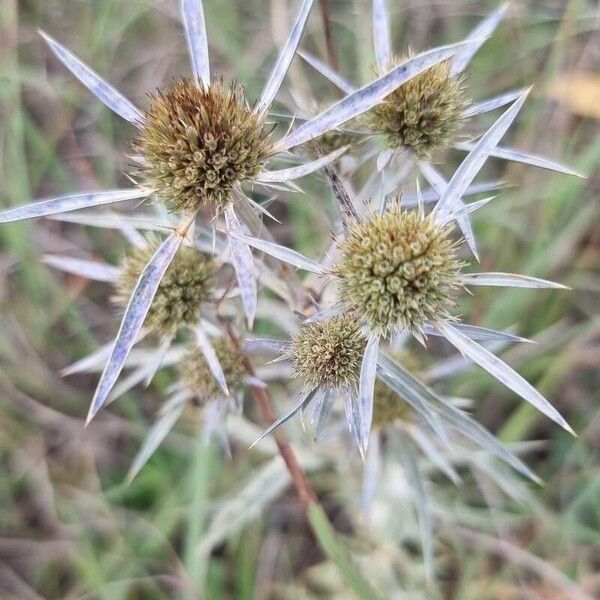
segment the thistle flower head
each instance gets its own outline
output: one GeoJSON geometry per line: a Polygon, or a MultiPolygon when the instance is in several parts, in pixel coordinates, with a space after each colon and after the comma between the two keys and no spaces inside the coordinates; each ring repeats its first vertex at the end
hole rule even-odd
{"type": "MultiPolygon", "coordinates": [[[[182,246],[178,251],[160,283],[145,320],[145,325],[153,332],[163,336],[172,336],[180,326],[195,326],[199,318],[203,302],[211,296],[213,289],[213,279],[216,268],[214,261],[205,257],[194,247],[182,246]]],[[[120,276],[116,283],[116,303],[121,306],[126,306],[142,271],[158,247],[158,243],[152,243],[142,249],[137,249],[123,259],[120,276]]]]}
{"type": "Polygon", "coordinates": [[[346,315],[332,317],[315,323],[302,325],[299,330],[293,338],[290,352],[293,362],[296,376],[303,378],[309,386],[314,387],[334,388],[357,383],[359,379],[362,359],[366,343],[366,339],[361,333],[358,321],[352,316],[346,315]]]}
{"type": "MultiPolygon", "coordinates": [[[[366,118],[368,127],[372,130],[385,136],[387,146],[391,148],[409,147],[418,158],[426,158],[436,149],[447,146],[460,127],[462,113],[469,103],[465,93],[462,77],[455,77],[450,74],[450,63],[444,62],[434,66],[406,82],[389,95],[386,99],[371,110],[366,118]]],[[[407,58],[404,57],[391,62],[389,70],[407,58]]]]}
{"type": "Polygon", "coordinates": [[[461,263],[455,255],[455,243],[448,238],[449,228],[437,224],[433,217],[402,210],[399,204],[394,203],[386,213],[370,215],[363,221],[351,222],[347,235],[340,243],[340,259],[333,272],[339,277],[341,299],[348,308],[365,319],[371,328],[385,335],[395,326],[417,331],[427,322],[434,322],[449,316],[449,310],[453,305],[452,294],[458,285],[461,263]]]}
{"type": "MultiPolygon", "coordinates": [[[[195,348],[188,353],[178,366],[179,378],[186,388],[193,392],[197,400],[204,403],[216,397],[222,396],[222,392],[214,377],[201,349],[195,348]]],[[[246,372],[242,354],[236,346],[226,337],[219,337],[213,343],[213,348],[221,366],[230,393],[234,394],[241,389],[246,372]]]]}
{"type": "Polygon", "coordinates": [[[183,79],[153,96],[139,139],[133,144],[143,161],[138,173],[146,186],[156,191],[159,198],[181,211],[193,211],[207,205],[219,213],[230,202],[233,185],[254,177],[260,172],[271,152],[269,129],[262,124],[256,112],[252,111],[245,99],[243,88],[236,84],[228,87],[218,80],[207,86],[199,86],[189,79],[183,79]]]}

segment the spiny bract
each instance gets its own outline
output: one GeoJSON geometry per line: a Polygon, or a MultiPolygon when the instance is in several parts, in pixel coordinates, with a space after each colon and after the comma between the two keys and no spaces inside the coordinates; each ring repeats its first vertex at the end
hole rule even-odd
{"type": "MultiPolygon", "coordinates": [[[[329,130],[302,146],[312,156],[323,156],[328,154],[345,146],[353,147],[356,146],[360,139],[358,134],[352,131],[352,125],[359,129],[360,125],[355,118],[340,127],[329,130]]],[[[319,114],[329,107],[325,104],[318,104],[310,114],[319,114]]]]}
{"type": "Polygon", "coordinates": [[[438,225],[433,217],[402,210],[398,203],[393,203],[389,210],[382,214],[372,214],[363,221],[356,220],[350,223],[346,237],[339,243],[340,259],[333,273],[339,277],[341,299],[347,308],[366,320],[371,329],[386,335],[393,326],[418,331],[427,322],[434,322],[449,316],[449,309],[454,305],[452,293],[459,283],[460,268],[464,265],[455,257],[456,244],[447,237],[451,228],[438,225]]]}
{"type": "MultiPolygon", "coordinates": [[[[194,393],[197,400],[203,403],[223,394],[213,375],[201,349],[195,348],[188,353],[178,367],[179,378],[186,388],[194,393]]],[[[230,394],[234,394],[241,389],[246,372],[242,354],[228,338],[220,337],[213,341],[213,348],[222,368],[230,394]]]]}
{"type": "MultiPolygon", "coordinates": [[[[462,77],[453,77],[450,73],[450,64],[446,62],[434,66],[408,81],[393,92],[388,97],[369,112],[366,118],[367,125],[372,131],[385,135],[386,145],[391,148],[409,147],[418,158],[426,158],[436,149],[446,147],[453,139],[461,124],[461,114],[469,104],[465,93],[462,77]]],[[[391,62],[389,69],[404,61],[407,56],[391,62]]]]}
{"type": "MultiPolygon", "coordinates": [[[[199,319],[203,302],[209,299],[214,289],[213,277],[216,271],[216,266],[213,260],[206,257],[194,247],[182,246],[177,252],[160,283],[145,320],[145,326],[153,332],[166,337],[174,335],[177,329],[182,326],[196,327],[199,319]]],[[[143,248],[135,250],[124,258],[119,279],[116,284],[117,291],[116,300],[120,306],[126,306],[142,271],[159,246],[158,242],[154,242],[143,248]]]]}
{"type": "Polygon", "coordinates": [[[349,315],[341,315],[315,323],[302,325],[299,330],[293,337],[291,352],[294,368],[294,375],[303,378],[309,386],[314,387],[336,388],[341,386],[358,383],[362,358],[366,343],[365,337],[361,334],[360,327],[355,318],[349,315]]]}
{"type": "Polygon", "coordinates": [[[199,86],[189,79],[183,79],[151,97],[152,102],[146,113],[146,119],[141,134],[133,146],[143,159],[137,173],[143,184],[155,191],[158,197],[178,210],[193,211],[208,205],[218,213],[230,202],[232,190],[235,184],[251,179],[260,172],[271,153],[270,131],[246,102],[243,88],[236,84],[227,87],[218,79],[209,86],[199,86]]]}

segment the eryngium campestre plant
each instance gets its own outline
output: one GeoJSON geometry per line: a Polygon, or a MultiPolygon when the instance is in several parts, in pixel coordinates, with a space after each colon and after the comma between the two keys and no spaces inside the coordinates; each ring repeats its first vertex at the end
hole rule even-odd
{"type": "MultiPolygon", "coordinates": [[[[390,148],[409,147],[418,158],[428,158],[434,150],[447,147],[454,138],[461,125],[463,113],[469,104],[464,87],[464,77],[460,75],[455,76],[451,75],[451,63],[445,62],[436,65],[405,83],[397,89],[367,114],[364,120],[368,128],[374,132],[385,136],[385,145],[390,148]]],[[[391,60],[384,70],[385,73],[406,58],[391,60]]]]}
{"type": "MultiPolygon", "coordinates": [[[[197,401],[203,404],[217,397],[222,397],[223,393],[216,381],[204,354],[201,349],[195,348],[188,353],[179,364],[177,369],[180,380],[184,387],[194,394],[197,401]]],[[[243,354],[227,337],[220,337],[212,342],[212,346],[222,369],[230,395],[235,396],[242,387],[246,373],[243,354]]]]}
{"type": "Polygon", "coordinates": [[[152,96],[139,137],[133,146],[143,159],[137,173],[144,186],[154,189],[159,198],[179,210],[190,212],[206,205],[219,214],[231,200],[231,194],[235,185],[253,178],[260,173],[273,149],[268,137],[272,128],[265,125],[255,110],[251,108],[245,98],[244,90],[238,83],[227,86],[220,80],[213,81],[210,86],[199,86],[190,79],[185,78],[152,96]]]}
{"type": "Polygon", "coordinates": [[[256,103],[250,110],[235,87],[224,87],[221,79],[212,74],[202,0],[181,0],[181,11],[194,78],[158,95],[146,114],[80,59],[47,34],[42,34],[51,49],[69,70],[108,107],[143,133],[138,136],[138,160],[142,182],[131,189],[60,196],[0,213],[0,223],[58,214],[82,208],[157,196],[181,209],[178,225],[160,246],[144,268],[127,306],[113,347],[97,386],[88,415],[89,422],[106,402],[140,333],[161,279],[184,239],[190,235],[201,207],[207,203],[224,215],[231,256],[248,325],[252,328],[257,306],[257,272],[250,249],[240,238],[255,220],[253,215],[240,222],[235,206],[245,203],[246,216],[257,206],[242,187],[243,182],[279,190],[294,180],[312,173],[341,156],[345,148],[308,163],[269,171],[266,167],[267,158],[281,156],[368,111],[395,89],[418,74],[474,45],[472,40],[427,51],[404,62],[391,71],[341,100],[271,143],[268,139],[269,127],[263,127],[297,49],[314,0],[303,0],[293,26],[256,103]],[[232,132],[235,127],[244,135],[239,144],[232,132]]]}
{"type": "Polygon", "coordinates": [[[366,343],[366,339],[361,332],[357,319],[349,315],[341,315],[315,323],[303,324],[293,337],[290,352],[294,368],[294,376],[302,378],[310,388],[321,387],[329,389],[358,384],[360,373],[360,367],[366,343]]]}
{"type": "Polygon", "coordinates": [[[457,244],[449,238],[451,227],[441,225],[431,216],[420,212],[403,210],[398,202],[394,202],[387,211],[381,214],[374,213],[364,220],[354,220],[348,224],[347,232],[339,243],[340,258],[333,270],[339,281],[340,298],[344,305],[366,321],[371,329],[386,335],[394,326],[418,332],[426,322],[432,322],[449,317],[451,309],[454,305],[453,294],[459,285],[460,269],[464,264],[456,256],[457,244]]]}
{"type": "MultiPolygon", "coordinates": [[[[175,255],[160,283],[148,311],[144,324],[150,331],[164,337],[172,337],[180,327],[196,328],[200,316],[203,303],[209,300],[214,289],[215,262],[192,246],[181,246],[175,255]]],[[[159,246],[158,241],[141,248],[135,249],[125,256],[122,263],[120,275],[115,283],[116,291],[115,300],[118,305],[125,308],[144,268],[159,246]]]]}

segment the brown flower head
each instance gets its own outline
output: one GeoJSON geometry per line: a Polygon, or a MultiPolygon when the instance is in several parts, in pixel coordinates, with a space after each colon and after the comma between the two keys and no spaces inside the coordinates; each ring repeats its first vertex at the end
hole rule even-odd
{"type": "Polygon", "coordinates": [[[133,145],[143,160],[137,174],[145,185],[154,190],[159,198],[177,210],[192,211],[206,205],[219,212],[230,202],[232,189],[238,183],[251,179],[261,171],[271,152],[270,131],[246,102],[243,88],[236,84],[227,87],[218,79],[209,86],[199,86],[190,79],[183,79],[153,96],[140,137],[133,145]]]}

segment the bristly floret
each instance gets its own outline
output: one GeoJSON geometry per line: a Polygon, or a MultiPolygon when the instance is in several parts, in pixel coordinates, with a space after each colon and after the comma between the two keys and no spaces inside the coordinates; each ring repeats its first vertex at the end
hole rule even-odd
{"type": "MultiPolygon", "coordinates": [[[[188,353],[178,366],[178,372],[180,380],[186,388],[192,392],[200,403],[204,403],[212,399],[224,395],[215,379],[201,349],[195,348],[188,353]]],[[[230,393],[234,394],[242,388],[246,372],[243,355],[233,343],[228,338],[220,337],[213,342],[213,348],[221,366],[230,393]]]]}
{"type": "MultiPolygon", "coordinates": [[[[368,113],[367,124],[370,129],[385,136],[387,146],[391,148],[409,147],[418,158],[428,158],[433,151],[448,146],[461,126],[461,115],[469,104],[464,87],[464,77],[450,75],[450,62],[445,62],[434,66],[406,82],[368,113]]],[[[390,69],[407,58],[403,57],[390,63],[390,69]]]]}
{"type": "Polygon", "coordinates": [[[456,258],[456,244],[449,238],[450,228],[438,225],[433,217],[402,210],[398,203],[394,203],[386,213],[371,215],[364,220],[351,222],[345,237],[339,244],[340,258],[333,272],[339,277],[341,299],[347,308],[366,320],[371,329],[386,336],[394,326],[418,332],[426,322],[436,322],[449,317],[449,311],[453,306],[453,292],[459,285],[460,268],[464,265],[456,258]]]}
{"type": "Polygon", "coordinates": [[[294,366],[294,375],[303,378],[309,386],[314,387],[334,388],[358,383],[362,359],[366,345],[366,341],[355,318],[349,315],[341,315],[315,323],[302,325],[297,333],[293,337],[292,346],[290,351],[294,366]]]}
{"type": "Polygon", "coordinates": [[[152,102],[147,112],[141,135],[134,145],[143,160],[137,175],[141,176],[143,184],[154,190],[159,198],[178,210],[193,211],[203,206],[209,206],[219,214],[231,199],[231,192],[235,184],[251,179],[260,172],[271,153],[270,128],[265,126],[245,100],[244,88],[236,84],[227,87],[218,79],[209,86],[198,86],[190,79],[183,79],[151,97],[152,102]]]}
{"type": "MultiPolygon", "coordinates": [[[[148,312],[144,325],[153,332],[165,337],[174,335],[178,328],[184,326],[196,327],[199,319],[203,302],[209,299],[214,289],[213,279],[216,271],[216,266],[213,260],[206,257],[193,247],[182,246],[177,252],[162,280],[148,312]]],[[[158,247],[158,243],[153,243],[144,248],[136,250],[124,258],[121,269],[121,274],[116,284],[117,293],[115,299],[120,306],[126,306],[142,271],[158,247]]]]}

